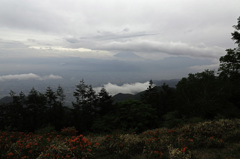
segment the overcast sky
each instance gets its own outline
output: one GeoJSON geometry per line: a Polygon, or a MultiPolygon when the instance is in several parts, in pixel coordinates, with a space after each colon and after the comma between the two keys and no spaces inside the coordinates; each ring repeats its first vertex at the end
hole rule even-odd
{"type": "Polygon", "coordinates": [[[0,0],[0,82],[15,78],[17,74],[24,80],[23,76],[29,76],[36,78],[53,77],[74,79],[79,77],[74,77],[68,72],[75,68],[86,74],[87,78],[102,79],[107,77],[109,79],[102,82],[129,81],[126,79],[138,80],[153,79],[166,79],[179,78],[185,76],[189,73],[201,71],[205,69],[217,69],[219,57],[225,55],[225,49],[235,47],[234,43],[231,39],[231,32],[235,31],[232,26],[237,23],[237,19],[240,15],[240,0],[144,0],[43,0],[39,1],[29,0],[0,0]],[[49,62],[45,61],[49,58],[49,62]]]}

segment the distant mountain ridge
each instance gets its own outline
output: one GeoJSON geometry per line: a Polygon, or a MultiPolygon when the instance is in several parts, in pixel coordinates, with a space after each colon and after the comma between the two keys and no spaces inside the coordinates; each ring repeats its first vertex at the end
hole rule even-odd
{"type": "Polygon", "coordinates": [[[175,88],[177,84],[180,80],[181,79],[172,79],[170,80],[153,80],[153,84],[157,85],[155,86],[159,86],[163,85],[163,83],[167,84],[170,88],[171,87],[175,88]]]}
{"type": "Polygon", "coordinates": [[[6,96],[0,99],[0,103],[1,103],[5,104],[10,103],[13,101],[13,98],[9,96],[6,96]]]}
{"type": "MultiPolygon", "coordinates": [[[[118,102],[122,102],[128,100],[139,100],[141,99],[141,95],[145,93],[144,92],[147,90],[140,92],[136,94],[127,94],[119,93],[115,95],[112,97],[113,101],[117,103],[118,102]]],[[[177,83],[178,83],[179,79],[174,79],[170,80],[163,80],[157,81],[159,80],[153,80],[153,84],[154,84],[157,86],[153,88],[158,89],[160,90],[161,89],[160,86],[161,86],[165,83],[166,84],[170,87],[171,87],[175,88],[177,83]]]]}

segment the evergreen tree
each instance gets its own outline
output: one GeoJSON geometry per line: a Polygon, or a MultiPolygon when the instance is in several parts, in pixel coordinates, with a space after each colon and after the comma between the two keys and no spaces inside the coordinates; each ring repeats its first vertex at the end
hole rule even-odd
{"type": "Polygon", "coordinates": [[[98,94],[97,99],[97,109],[100,116],[102,116],[107,114],[112,111],[110,110],[114,108],[112,108],[113,106],[113,102],[111,94],[110,96],[109,94],[103,86],[102,88],[98,94]]]}
{"type": "Polygon", "coordinates": [[[53,91],[51,87],[47,87],[47,89],[45,93],[46,100],[48,109],[52,110],[52,109],[54,106],[56,102],[57,96],[55,92],[53,91]]]}
{"type": "Polygon", "coordinates": [[[150,80],[148,89],[145,91],[141,97],[141,101],[142,101],[145,103],[152,105],[154,109],[155,109],[157,113],[159,118],[161,119],[163,115],[169,111],[172,111],[175,107],[175,89],[173,88],[171,88],[166,84],[164,82],[162,86],[154,86],[152,80],[150,80]]]}
{"type": "MultiPolygon", "coordinates": [[[[234,31],[232,34],[232,39],[236,41],[235,42],[238,46],[239,48],[240,46],[240,33],[238,31],[234,31]]],[[[238,24],[233,26],[236,30],[240,30],[240,17],[236,20],[238,20],[238,24]]]]}
{"type": "Polygon", "coordinates": [[[56,130],[60,131],[62,127],[63,128],[65,124],[64,120],[66,116],[65,117],[64,109],[64,105],[65,95],[62,87],[60,86],[58,86],[56,93],[56,103],[54,104],[53,111],[54,112],[53,115],[54,116],[53,125],[54,125],[56,130]]]}
{"type": "Polygon", "coordinates": [[[217,116],[215,115],[230,116],[234,116],[234,110],[231,114],[230,111],[228,112],[227,110],[233,110],[235,109],[228,100],[227,96],[228,96],[221,81],[215,76],[214,71],[205,70],[204,72],[193,74],[189,74],[188,78],[184,78],[178,82],[177,87],[177,92],[178,110],[181,114],[187,117],[198,117],[206,119],[212,119],[217,116]]]}
{"type": "Polygon", "coordinates": [[[220,78],[223,82],[221,83],[223,83],[222,87],[224,88],[225,92],[228,92],[230,97],[228,98],[230,102],[240,109],[240,97],[239,99],[240,93],[240,33],[237,31],[240,30],[240,16],[238,19],[238,24],[233,26],[233,27],[237,30],[232,33],[232,38],[238,46],[236,47],[238,48],[231,49],[227,49],[227,54],[224,56],[220,57],[219,79],[220,78]]]}
{"type": "Polygon", "coordinates": [[[57,101],[63,106],[66,95],[65,96],[63,88],[59,85],[57,89],[57,101]]]}
{"type": "MultiPolygon", "coordinates": [[[[232,38],[238,46],[237,48],[231,49],[227,49],[227,54],[224,56],[220,57],[220,67],[219,69],[220,73],[220,77],[224,79],[229,78],[232,80],[236,80],[239,81],[240,77],[240,34],[238,31],[234,31],[232,34],[232,38]]],[[[238,19],[238,24],[233,26],[236,30],[240,30],[240,16],[238,19]]]]}
{"type": "Polygon", "coordinates": [[[37,128],[41,128],[45,126],[47,120],[46,117],[46,100],[45,95],[37,91],[36,89],[32,88],[27,97],[26,104],[27,104],[26,111],[26,115],[24,120],[25,122],[26,130],[31,131],[33,131],[37,129],[37,128]]]}
{"type": "Polygon", "coordinates": [[[81,80],[79,84],[75,87],[77,87],[74,93],[74,98],[75,96],[76,101],[72,103],[73,107],[74,124],[77,129],[81,131],[86,131],[90,130],[91,127],[93,122],[93,117],[96,112],[97,98],[96,94],[91,85],[86,85],[84,81],[85,80],[81,80]]]}
{"type": "Polygon", "coordinates": [[[112,126],[114,125],[110,124],[113,117],[113,115],[115,112],[115,108],[113,104],[112,97],[106,90],[103,86],[102,88],[98,94],[97,97],[96,114],[95,112],[94,119],[92,129],[92,131],[99,132],[108,131],[108,132],[113,128],[112,126]]]}
{"type": "Polygon", "coordinates": [[[23,126],[23,119],[25,114],[24,113],[24,106],[25,96],[23,92],[22,92],[18,95],[16,95],[16,93],[12,91],[9,93],[13,100],[12,103],[8,104],[6,108],[7,108],[6,111],[7,111],[6,118],[5,118],[9,129],[12,130],[22,130],[23,126]]]}

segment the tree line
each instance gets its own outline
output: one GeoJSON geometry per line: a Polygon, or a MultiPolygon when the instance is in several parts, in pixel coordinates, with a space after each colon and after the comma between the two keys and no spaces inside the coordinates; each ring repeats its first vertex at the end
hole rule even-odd
{"type": "Polygon", "coordinates": [[[50,125],[58,131],[65,127],[74,126],[80,132],[93,132],[97,133],[102,132],[110,132],[114,130],[134,131],[139,132],[160,127],[171,127],[188,122],[195,122],[205,120],[220,118],[240,118],[240,32],[240,17],[238,17],[238,24],[233,27],[237,30],[232,33],[232,38],[238,46],[235,48],[226,50],[227,54],[219,58],[220,64],[218,72],[211,70],[206,70],[202,72],[193,74],[191,72],[187,77],[183,78],[177,83],[176,88],[169,87],[166,83],[161,86],[155,86],[150,79],[148,89],[141,94],[141,100],[130,100],[122,102],[114,103],[108,92],[103,87],[99,93],[94,91],[91,85],[86,84],[82,79],[73,93],[75,99],[72,103],[72,108],[66,107],[64,103],[65,97],[63,89],[60,85],[55,91],[50,86],[46,89],[45,93],[41,93],[33,88],[27,95],[21,92],[17,94],[12,91],[10,93],[13,101],[7,104],[0,104],[0,129],[5,130],[28,131],[32,132],[50,125]]]}

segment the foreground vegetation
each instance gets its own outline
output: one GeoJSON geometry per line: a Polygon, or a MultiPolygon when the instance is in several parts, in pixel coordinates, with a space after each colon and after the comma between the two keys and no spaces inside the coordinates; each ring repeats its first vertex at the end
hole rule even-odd
{"type": "Polygon", "coordinates": [[[127,134],[116,131],[117,132],[107,135],[92,135],[84,136],[80,134],[77,135],[77,131],[71,127],[62,129],[61,133],[49,132],[51,128],[39,130],[35,133],[11,132],[0,132],[0,158],[24,159],[29,158],[36,158],[40,159],[45,158],[61,159],[61,158],[84,159],[92,158],[103,159],[127,159],[131,158],[136,159],[154,158],[187,159],[195,158],[196,159],[237,159],[240,155],[240,119],[229,120],[227,119],[223,119],[219,120],[207,121],[194,124],[188,124],[171,129],[163,128],[145,131],[139,134],[133,133],[127,134]]]}

